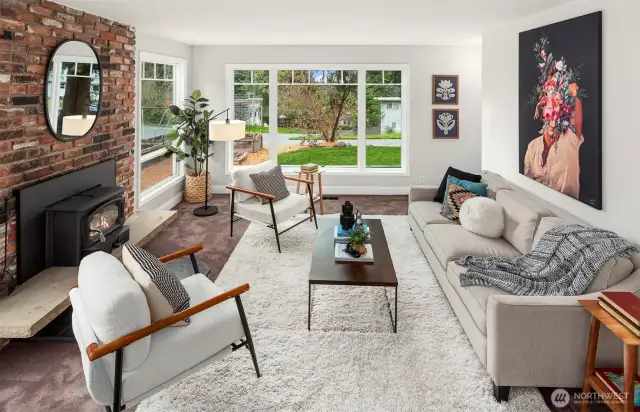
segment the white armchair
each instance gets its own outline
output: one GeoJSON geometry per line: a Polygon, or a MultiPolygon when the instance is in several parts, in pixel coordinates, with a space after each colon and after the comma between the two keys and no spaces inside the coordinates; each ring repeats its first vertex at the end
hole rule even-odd
{"type": "MultiPolygon", "coordinates": [[[[69,292],[73,310],[72,326],[80,351],[88,390],[95,402],[104,407],[107,412],[119,412],[142,401],[146,398],[244,346],[250,351],[257,376],[260,377],[255,350],[241,300],[240,295],[249,290],[249,284],[244,284],[225,292],[201,274],[195,274],[181,281],[190,296],[190,308],[151,324],[149,308],[144,293],[119,260],[109,254],[97,252],[84,258],[80,265],[78,286],[69,292]],[[187,317],[192,318],[189,326],[169,327],[187,317]]],[[[164,262],[186,256],[192,256],[203,247],[201,245],[160,258],[164,262]]]]}
{"type": "Polygon", "coordinates": [[[257,191],[249,175],[269,170],[276,166],[275,162],[268,161],[257,165],[236,167],[232,171],[232,184],[225,187],[231,191],[230,198],[231,211],[230,222],[230,234],[233,238],[233,224],[240,219],[244,219],[264,225],[274,230],[278,251],[281,252],[279,236],[302,223],[308,220],[313,220],[317,229],[317,222],[313,197],[313,181],[288,176],[284,176],[285,179],[306,184],[308,196],[295,193],[291,193],[285,199],[275,202],[275,196],[257,191]],[[295,223],[280,232],[277,230],[279,225],[293,218],[302,212],[312,211],[310,216],[298,219],[295,223]],[[260,199],[267,199],[268,203],[262,203],[260,199]]]}

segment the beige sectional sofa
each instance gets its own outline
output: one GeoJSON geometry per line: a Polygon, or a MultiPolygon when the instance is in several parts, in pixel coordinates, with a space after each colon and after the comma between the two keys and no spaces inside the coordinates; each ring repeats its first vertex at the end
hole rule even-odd
{"type": "MultiPolygon", "coordinates": [[[[590,317],[578,303],[578,299],[597,299],[601,290],[631,291],[640,295],[640,256],[634,255],[632,260],[617,258],[610,260],[600,271],[585,295],[574,297],[551,297],[515,296],[494,287],[461,287],[458,276],[466,270],[454,262],[465,255],[517,257],[532,250],[534,243],[549,228],[561,223],[581,223],[578,219],[510,183],[498,175],[483,171],[483,182],[488,184],[488,196],[494,198],[503,208],[506,223],[503,237],[496,239],[479,236],[440,215],[441,204],[432,201],[437,189],[412,188],[410,193],[409,218],[411,228],[463,329],[494,382],[494,394],[499,401],[507,400],[510,386],[537,387],[582,387],[590,317]]],[[[623,363],[621,342],[603,328],[598,347],[597,366],[621,367],[623,363]]]]}

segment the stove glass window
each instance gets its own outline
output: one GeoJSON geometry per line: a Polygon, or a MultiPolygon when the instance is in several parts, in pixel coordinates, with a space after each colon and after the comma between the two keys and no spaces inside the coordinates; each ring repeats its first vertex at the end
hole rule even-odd
{"type": "MultiPolygon", "coordinates": [[[[95,213],[93,215],[90,220],[89,227],[90,230],[98,230],[105,233],[112,227],[117,223],[119,215],[119,209],[117,203],[113,203],[104,207],[95,213]]],[[[93,240],[99,238],[99,234],[95,232],[89,234],[93,240]]]]}

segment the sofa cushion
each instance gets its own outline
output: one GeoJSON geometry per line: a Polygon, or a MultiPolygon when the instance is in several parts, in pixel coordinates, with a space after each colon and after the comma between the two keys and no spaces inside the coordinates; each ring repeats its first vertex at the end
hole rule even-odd
{"type": "Polygon", "coordinates": [[[498,191],[503,190],[508,190],[513,188],[513,184],[511,184],[504,179],[500,176],[492,172],[486,171],[481,171],[482,178],[481,182],[487,184],[487,188],[486,197],[488,197],[495,200],[496,195],[498,191]]]}
{"type": "MultiPolygon", "coordinates": [[[[295,216],[296,214],[304,212],[309,206],[310,201],[307,196],[299,194],[292,193],[287,197],[273,204],[274,213],[278,224],[287,220],[295,216]]],[[[254,197],[242,202],[236,202],[234,212],[249,219],[271,224],[272,220],[271,210],[269,204],[262,204],[258,198],[254,197]]]]}
{"type": "Polygon", "coordinates": [[[457,224],[456,222],[448,219],[441,215],[442,204],[431,201],[416,201],[409,204],[409,213],[415,220],[422,231],[427,224],[457,224]]]}
{"type": "MultiPolygon", "coordinates": [[[[602,267],[592,282],[583,293],[584,294],[599,292],[608,288],[627,278],[632,272],[634,267],[631,260],[621,257],[614,257],[607,261],[602,267]]],[[[533,242],[533,249],[545,233],[549,230],[558,226],[570,224],[571,223],[559,217],[551,216],[542,217],[536,231],[533,242]]]]}
{"type": "MultiPolygon", "coordinates": [[[[165,328],[152,335],[151,349],[146,362],[133,373],[123,376],[123,400],[127,401],[133,399],[162,384],[205,361],[234,342],[245,336],[236,303],[232,298],[221,303],[192,316],[190,326],[181,328],[165,328]]],[[[182,284],[191,297],[193,307],[224,292],[202,274],[197,274],[183,279],[182,284]]]]}
{"type": "Polygon", "coordinates": [[[532,244],[532,249],[534,249],[542,237],[547,231],[552,229],[558,226],[570,224],[567,221],[559,217],[551,216],[547,216],[541,218],[535,232],[532,244]]]}
{"type": "Polygon", "coordinates": [[[508,292],[495,287],[472,286],[464,287],[460,285],[460,274],[466,272],[467,268],[459,265],[454,262],[450,262],[447,267],[447,279],[463,302],[467,310],[473,319],[479,330],[486,336],[487,331],[486,318],[486,312],[488,297],[493,294],[510,295],[508,292]]]}
{"type": "MultiPolygon", "coordinates": [[[[108,343],[151,324],[150,312],[144,292],[127,271],[121,262],[112,255],[102,252],[96,252],[83,258],[79,266],[78,281],[78,286],[84,309],[83,317],[88,321],[100,344],[108,343]]],[[[128,346],[124,354],[124,370],[128,371],[136,368],[144,362],[150,350],[151,338],[146,337],[128,346]]]]}
{"type": "Polygon", "coordinates": [[[521,253],[524,254],[531,251],[535,232],[539,219],[543,216],[549,216],[550,212],[542,206],[527,198],[521,194],[510,190],[499,190],[496,195],[496,201],[503,207],[505,224],[504,225],[503,237],[521,253]]]}
{"type": "Polygon", "coordinates": [[[599,292],[604,290],[620,282],[628,277],[633,271],[633,265],[631,260],[621,257],[613,257],[606,262],[601,268],[592,282],[583,293],[584,294],[599,292]]]}
{"type": "MultiPolygon", "coordinates": [[[[232,185],[238,187],[254,191],[256,191],[255,186],[250,176],[250,174],[258,173],[269,170],[275,167],[276,163],[270,160],[256,165],[241,166],[237,166],[232,169],[231,172],[232,185]]],[[[255,196],[239,192],[235,192],[235,197],[238,202],[245,201],[255,196]]]]}
{"type": "Polygon", "coordinates": [[[446,268],[449,261],[457,260],[468,255],[483,257],[490,256],[517,257],[521,255],[515,248],[502,238],[488,238],[470,232],[459,225],[450,225],[432,224],[425,227],[424,232],[424,236],[432,249],[441,265],[446,268]]]}

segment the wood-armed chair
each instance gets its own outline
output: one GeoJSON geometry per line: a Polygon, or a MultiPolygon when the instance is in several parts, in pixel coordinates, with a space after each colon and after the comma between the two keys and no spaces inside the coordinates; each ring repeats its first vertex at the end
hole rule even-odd
{"type": "MultiPolygon", "coordinates": [[[[240,296],[249,290],[249,284],[243,284],[225,292],[203,275],[197,273],[180,281],[190,295],[190,308],[155,322],[150,322],[150,313],[145,294],[120,261],[111,255],[97,251],[83,259],[79,267],[78,286],[69,292],[73,310],[72,326],[80,351],[88,390],[92,398],[108,412],[119,412],[138,403],[174,383],[179,381],[236,350],[246,346],[250,352],[256,374],[260,377],[255,350],[240,296]],[[172,326],[188,317],[191,322],[186,326],[172,326]]],[[[194,254],[202,249],[200,245],[160,258],[164,263],[187,255],[195,262],[194,254]]]]}
{"type": "Polygon", "coordinates": [[[288,197],[275,202],[275,196],[257,191],[249,175],[269,170],[276,166],[275,162],[268,161],[257,165],[237,167],[232,170],[232,184],[225,187],[231,191],[230,198],[231,211],[230,222],[230,234],[233,238],[233,224],[240,219],[244,219],[264,225],[274,230],[278,251],[281,252],[279,236],[304,222],[313,220],[317,230],[317,222],[313,194],[313,181],[287,176],[283,178],[299,183],[306,184],[308,196],[291,192],[288,197]],[[306,213],[304,217],[300,217],[291,225],[279,232],[278,226],[302,213],[306,213]],[[262,204],[261,199],[269,201],[262,204]],[[306,215],[307,211],[311,211],[310,216],[306,215]]]}

